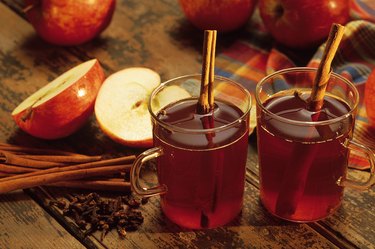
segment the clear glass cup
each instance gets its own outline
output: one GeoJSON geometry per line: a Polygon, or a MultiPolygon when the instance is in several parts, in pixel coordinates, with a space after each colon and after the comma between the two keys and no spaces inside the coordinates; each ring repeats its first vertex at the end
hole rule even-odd
{"type": "Polygon", "coordinates": [[[196,229],[217,227],[225,224],[237,216],[241,210],[243,199],[249,128],[249,116],[251,105],[251,98],[249,92],[240,85],[227,78],[216,76],[214,82],[213,89],[215,104],[214,116],[196,114],[195,111],[200,91],[200,81],[201,75],[187,75],[167,81],[154,90],[150,97],[148,108],[152,118],[154,147],[146,151],[138,156],[131,170],[131,184],[134,192],[142,196],[161,195],[161,209],[169,219],[183,227],[196,229]],[[155,157],[156,159],[159,185],[152,187],[141,186],[140,172],[144,164],[155,157]]]}
{"type": "Polygon", "coordinates": [[[374,154],[370,149],[353,141],[352,138],[359,96],[357,89],[350,81],[335,73],[331,73],[327,89],[325,93],[325,102],[320,112],[311,112],[306,108],[317,69],[313,68],[302,68],[298,67],[279,71],[265,77],[258,84],[255,91],[257,114],[257,131],[260,178],[260,198],[264,206],[270,213],[283,219],[299,222],[308,222],[322,219],[333,213],[340,205],[342,200],[344,187],[350,187],[363,190],[369,188],[374,182],[374,154]],[[347,179],[347,170],[350,151],[359,153],[368,158],[371,173],[369,179],[365,182],[357,182],[347,179]]]}

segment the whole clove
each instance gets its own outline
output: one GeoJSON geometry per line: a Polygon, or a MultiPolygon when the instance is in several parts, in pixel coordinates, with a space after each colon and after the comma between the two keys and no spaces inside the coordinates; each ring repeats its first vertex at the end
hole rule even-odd
{"type": "Polygon", "coordinates": [[[84,231],[86,236],[90,235],[96,231],[101,231],[100,239],[103,240],[110,230],[116,229],[120,238],[124,238],[128,232],[137,230],[144,220],[144,218],[140,210],[136,210],[147,202],[140,198],[132,196],[121,196],[114,199],[104,199],[98,194],[93,192],[86,195],[82,195],[74,194],[66,196],[68,203],[64,200],[51,200],[49,205],[53,205],[62,210],[63,215],[72,218],[77,226],[84,231]]]}

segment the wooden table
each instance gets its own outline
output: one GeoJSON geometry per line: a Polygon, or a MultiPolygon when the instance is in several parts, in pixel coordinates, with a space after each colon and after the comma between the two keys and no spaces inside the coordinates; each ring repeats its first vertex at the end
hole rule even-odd
{"type": "MultiPolygon", "coordinates": [[[[20,131],[12,120],[10,114],[19,102],[36,90],[65,71],[83,61],[93,58],[99,59],[107,75],[126,67],[135,66],[149,67],[160,73],[163,80],[185,74],[200,72],[202,37],[202,32],[195,29],[185,20],[176,0],[145,1],[133,0],[119,1],[111,24],[107,30],[98,38],[84,45],[73,47],[59,47],[45,43],[36,35],[33,28],[25,19],[21,0],[0,0],[0,141],[28,146],[49,147],[97,155],[108,153],[138,153],[142,151],[125,147],[113,142],[100,131],[94,118],[81,130],[68,138],[52,141],[46,141],[34,138],[20,131]]],[[[145,218],[144,223],[138,231],[128,233],[126,239],[120,239],[116,231],[112,231],[101,242],[99,233],[85,237],[74,224],[47,204],[47,198],[60,196],[67,191],[56,188],[45,188],[45,192],[37,188],[0,195],[0,248],[206,248],[375,248],[375,194],[373,190],[358,192],[350,189],[346,190],[342,207],[332,216],[322,221],[306,224],[298,224],[286,222],[273,217],[264,210],[259,201],[257,167],[256,138],[254,134],[249,139],[249,150],[247,166],[246,189],[243,209],[241,215],[228,225],[217,229],[193,231],[180,228],[167,220],[160,211],[158,197],[153,198],[141,208],[145,218]]],[[[239,33],[220,38],[218,53],[231,44],[239,33]]],[[[359,179],[367,177],[367,172],[351,172],[351,177],[359,179]]]]}

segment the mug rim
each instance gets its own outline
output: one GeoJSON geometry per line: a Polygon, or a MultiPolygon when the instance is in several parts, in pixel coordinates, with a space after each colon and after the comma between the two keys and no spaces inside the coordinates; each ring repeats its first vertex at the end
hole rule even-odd
{"type": "Polygon", "coordinates": [[[261,79],[258,83],[255,90],[255,94],[256,105],[260,107],[262,111],[266,113],[273,118],[285,123],[302,126],[309,126],[326,125],[338,122],[351,116],[356,112],[359,102],[359,93],[356,87],[352,82],[340,75],[334,72],[331,72],[330,78],[336,78],[340,80],[350,87],[355,96],[354,95],[355,102],[352,108],[350,105],[350,110],[346,113],[340,116],[331,119],[319,121],[303,121],[295,120],[283,117],[280,116],[272,112],[265,107],[260,99],[259,94],[261,88],[268,80],[272,78],[276,75],[280,75],[285,74],[291,72],[316,72],[319,68],[307,67],[293,67],[291,68],[281,69],[270,74],[261,79]]]}
{"type": "Polygon", "coordinates": [[[238,83],[233,80],[223,76],[217,75],[214,76],[214,81],[217,79],[225,81],[237,86],[240,90],[244,92],[247,97],[248,101],[248,105],[246,107],[246,111],[244,111],[242,115],[235,120],[227,124],[212,128],[204,129],[196,129],[184,128],[171,124],[165,122],[158,119],[156,114],[152,110],[151,103],[156,94],[168,84],[174,81],[182,80],[184,79],[201,77],[202,74],[197,73],[195,74],[189,74],[180,76],[167,80],[163,82],[157,87],[153,90],[149,98],[148,103],[148,110],[153,120],[154,120],[159,124],[167,129],[182,133],[201,134],[209,133],[214,132],[218,132],[229,128],[243,121],[248,114],[249,114],[252,107],[252,99],[251,95],[247,89],[242,85],[238,83]]]}

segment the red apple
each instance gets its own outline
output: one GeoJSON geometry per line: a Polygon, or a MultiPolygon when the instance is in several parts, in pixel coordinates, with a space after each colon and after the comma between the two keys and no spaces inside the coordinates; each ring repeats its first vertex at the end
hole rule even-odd
{"type": "Polygon", "coordinates": [[[96,97],[101,85],[105,78],[104,73],[98,61],[94,59],[83,63],[71,69],[37,91],[26,99],[13,110],[12,116],[18,126],[23,130],[33,136],[46,139],[55,139],[65,137],[71,134],[80,128],[86,121],[93,112],[94,105],[96,97]]]}
{"type": "Polygon", "coordinates": [[[180,5],[187,18],[192,24],[198,28],[203,30],[208,29],[214,29],[223,32],[232,31],[244,25],[248,21],[252,14],[254,10],[257,0],[219,0],[215,1],[209,0],[179,0],[180,5]]]}
{"type": "Polygon", "coordinates": [[[329,33],[332,23],[346,24],[349,19],[349,0],[260,0],[259,5],[259,11],[265,26],[274,38],[279,43],[291,48],[301,49],[310,48],[317,45],[325,40],[329,33]]]}
{"type": "Polygon", "coordinates": [[[370,124],[373,126],[375,126],[375,69],[373,69],[373,70],[370,74],[365,85],[365,93],[364,98],[367,116],[370,124]]]}
{"type": "Polygon", "coordinates": [[[37,32],[43,39],[53,44],[62,45],[76,45],[84,43],[99,35],[110,23],[115,7],[115,0],[62,0],[25,0],[26,4],[26,16],[37,32]]]}

